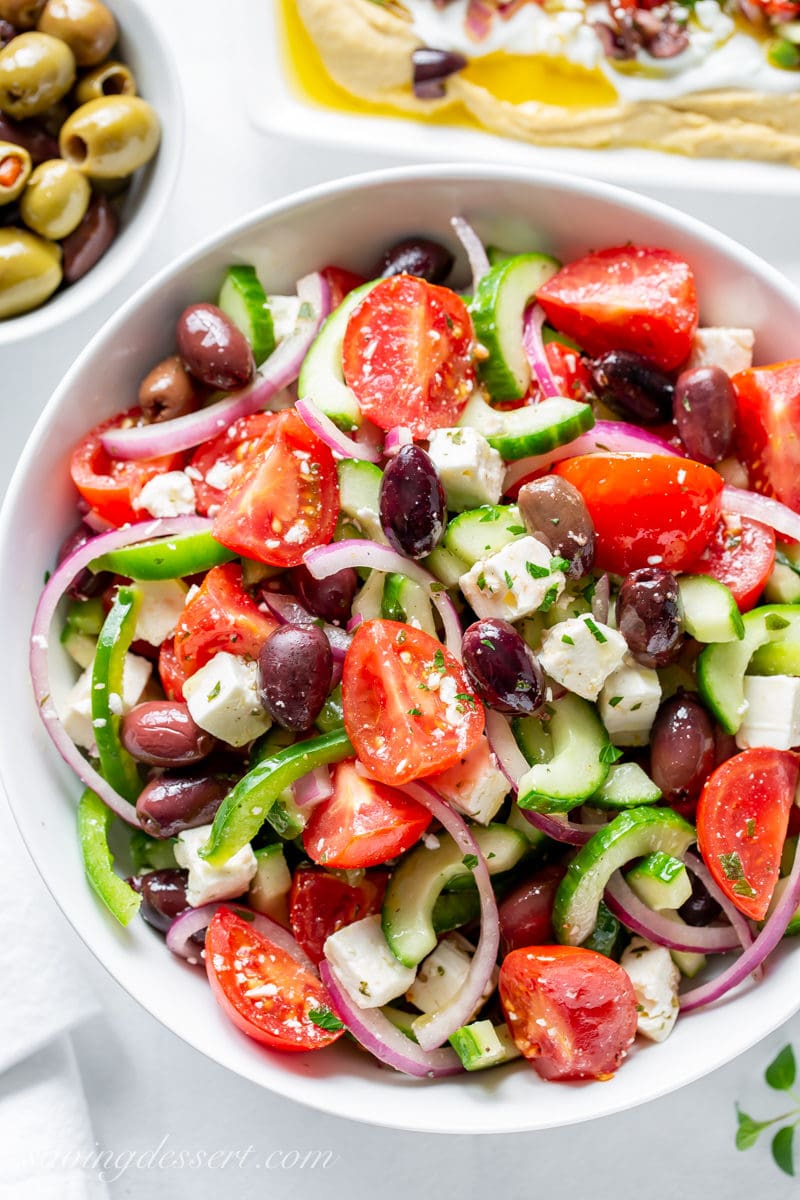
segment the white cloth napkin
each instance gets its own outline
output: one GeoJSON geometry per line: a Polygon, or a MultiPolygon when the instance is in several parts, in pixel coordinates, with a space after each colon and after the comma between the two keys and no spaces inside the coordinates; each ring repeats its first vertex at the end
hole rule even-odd
{"type": "Polygon", "coordinates": [[[69,1029],[98,1012],[98,1006],[69,952],[69,929],[32,865],[3,798],[0,794],[0,1200],[98,1200],[108,1193],[90,1166],[95,1143],[69,1029]]]}

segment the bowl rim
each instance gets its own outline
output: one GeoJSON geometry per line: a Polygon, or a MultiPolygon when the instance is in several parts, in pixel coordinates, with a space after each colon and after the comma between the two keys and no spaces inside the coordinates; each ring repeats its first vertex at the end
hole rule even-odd
{"type": "Polygon", "coordinates": [[[136,198],[133,214],[122,230],[124,242],[112,259],[101,259],[95,267],[73,285],[26,313],[0,321],[0,347],[11,348],[69,322],[87,310],[115,288],[140,257],[144,246],[149,244],[177,183],[185,147],[185,103],[176,59],[142,0],[123,0],[124,6],[133,16],[133,21],[118,16],[122,38],[131,37],[131,27],[136,30],[135,38],[153,61],[154,73],[161,76],[167,98],[166,113],[159,112],[161,137],[158,154],[152,164],[152,176],[145,199],[136,198]]]}
{"type": "MultiPolygon", "coordinates": [[[[786,277],[747,248],[703,222],[661,202],[606,183],[542,169],[468,163],[440,165],[410,165],[369,172],[322,183],[264,205],[230,223],[172,261],[138,289],[92,337],[63,378],[39,416],[16,467],[0,511],[0,555],[13,541],[12,515],[39,448],[65,395],[103,344],[114,337],[132,312],[158,292],[162,285],[248,229],[308,205],[392,184],[461,181],[517,182],[528,185],[546,184],[588,199],[605,200],[703,240],[744,269],[755,272],[800,313],[800,294],[786,277]]],[[[259,1056],[253,1055],[246,1066],[229,1064],[222,1053],[215,1053],[207,1037],[190,1033],[161,1009],[157,1011],[136,979],[121,980],[104,957],[104,945],[62,901],[36,856],[36,837],[27,830],[21,799],[13,799],[5,764],[13,757],[4,724],[0,722],[0,778],[12,817],[46,887],[80,939],[113,980],[158,1021],[208,1059],[271,1092],[324,1113],[374,1125],[417,1132],[451,1134],[530,1132],[607,1116],[649,1102],[705,1076],[762,1040],[800,1008],[800,989],[773,1013],[768,1026],[748,1031],[732,1052],[723,1039],[715,1039],[707,1058],[683,1072],[679,1080],[665,1079],[656,1069],[649,1078],[651,1084],[633,1101],[623,1096],[600,1104],[595,1112],[526,1121],[524,1112],[501,1121],[459,1128],[435,1121],[420,1122],[411,1105],[401,1120],[347,1099],[347,1087],[342,1085],[335,1108],[321,1097],[303,1072],[280,1071],[280,1087],[263,1078],[259,1056]]]]}

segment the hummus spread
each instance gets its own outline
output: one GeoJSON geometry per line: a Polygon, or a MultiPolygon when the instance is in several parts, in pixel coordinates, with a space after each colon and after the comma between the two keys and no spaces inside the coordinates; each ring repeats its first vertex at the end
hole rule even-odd
{"type": "MultiPolygon", "coordinates": [[[[758,160],[800,166],[800,70],[782,70],[767,61],[765,32],[755,24],[730,17],[715,0],[698,0],[682,28],[682,51],[668,57],[651,57],[641,44],[622,61],[606,52],[609,37],[600,38],[596,31],[607,6],[581,0],[550,0],[518,6],[509,20],[496,21],[487,37],[475,43],[463,29],[467,0],[453,0],[442,9],[427,0],[296,0],[297,11],[333,81],[354,97],[421,117],[467,114],[489,131],[540,145],[583,148],[640,147],[700,157],[758,160]],[[549,61],[575,73],[574,95],[563,89],[531,99],[492,83],[507,69],[524,67],[549,61]],[[445,78],[438,98],[422,99],[414,94],[412,55],[423,46],[465,54],[467,67],[445,78]]],[[[669,21],[666,5],[653,18],[669,21]]]]}

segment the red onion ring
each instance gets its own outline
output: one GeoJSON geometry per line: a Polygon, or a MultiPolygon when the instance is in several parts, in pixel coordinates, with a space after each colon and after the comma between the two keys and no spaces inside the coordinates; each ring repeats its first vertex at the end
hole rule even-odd
{"type": "MultiPolygon", "coordinates": [[[[483,244],[473,227],[463,218],[455,215],[451,220],[451,225],[466,253],[472,275],[473,291],[477,289],[479,282],[490,269],[490,263],[483,244]]],[[[475,0],[470,0],[470,12],[475,4],[475,0]]],[[[469,14],[466,21],[469,22],[469,14]]]]}
{"type": "Polygon", "coordinates": [[[295,408],[301,418],[310,430],[326,444],[331,451],[344,458],[364,460],[377,463],[382,455],[368,443],[357,441],[340,431],[332,420],[325,414],[308,398],[296,400],[295,408]]]}
{"type": "Polygon", "coordinates": [[[597,452],[630,453],[646,453],[685,458],[681,451],[656,435],[627,423],[598,420],[591,430],[568,443],[546,453],[518,460],[508,467],[503,486],[506,492],[524,479],[566,458],[597,452]]]}
{"type": "Polygon", "coordinates": [[[390,458],[396,455],[403,446],[413,444],[413,435],[410,429],[404,426],[396,426],[387,432],[384,443],[383,450],[384,457],[390,458]]]}
{"type": "Polygon", "coordinates": [[[552,374],[547,358],[542,336],[542,329],[545,319],[545,313],[539,305],[534,303],[526,310],[523,321],[523,346],[530,366],[538,382],[542,398],[547,398],[561,396],[561,391],[552,374]]]}
{"type": "Polygon", "coordinates": [[[730,953],[740,948],[740,942],[735,930],[730,926],[709,926],[697,928],[675,922],[653,910],[636,896],[619,870],[611,876],[605,890],[605,901],[609,909],[628,929],[652,942],[676,951],[705,954],[712,953],[730,953]]]}
{"type": "Polygon", "coordinates": [[[292,789],[295,802],[298,807],[309,811],[323,801],[329,798],[333,793],[333,784],[328,766],[319,766],[299,779],[292,785],[292,789]]]}
{"type": "Polygon", "coordinates": [[[298,281],[297,293],[303,304],[309,306],[311,315],[299,318],[296,329],[282,342],[262,365],[254,382],[223,400],[192,413],[163,422],[124,429],[112,429],[101,435],[101,440],[106,451],[118,459],[152,458],[189,449],[220,434],[238,419],[264,409],[280,391],[296,380],[307,352],[330,308],[330,290],[326,280],[315,272],[298,281]]]}
{"type": "Polygon", "coordinates": [[[518,746],[509,722],[501,713],[486,707],[485,726],[490,748],[500,769],[516,792],[520,780],[529,771],[530,766],[518,746]]]}
{"type": "Polygon", "coordinates": [[[64,729],[53,701],[49,665],[49,642],[52,623],[58,604],[77,575],[92,561],[105,553],[155,538],[210,531],[211,523],[207,518],[185,516],[176,518],[152,520],[101,534],[80,546],[56,568],[40,596],[33,620],[30,643],[29,663],[34,695],[43,724],[60,755],[84,784],[97,794],[110,809],[130,825],[138,828],[140,824],[134,806],[116,792],[86,759],[64,729]]]}
{"type": "Polygon", "coordinates": [[[723,512],[746,516],[771,528],[785,537],[795,540],[800,540],[800,516],[778,500],[726,484],[722,489],[721,504],[723,512]]]}
{"type": "Polygon", "coordinates": [[[292,596],[283,593],[264,590],[262,594],[263,603],[273,616],[282,624],[295,625],[303,627],[314,626],[322,628],[330,644],[334,661],[343,661],[353,638],[348,631],[329,623],[320,621],[292,596]]]}
{"type": "Polygon", "coordinates": [[[190,940],[197,933],[207,928],[215,912],[221,908],[227,908],[243,917],[262,935],[288,954],[314,976],[318,976],[317,967],[313,964],[288,930],[265,915],[257,912],[244,904],[239,904],[232,900],[220,900],[195,908],[189,908],[173,920],[166,933],[166,943],[170,950],[178,956],[190,961],[195,958],[200,962],[200,948],[190,940]]]}

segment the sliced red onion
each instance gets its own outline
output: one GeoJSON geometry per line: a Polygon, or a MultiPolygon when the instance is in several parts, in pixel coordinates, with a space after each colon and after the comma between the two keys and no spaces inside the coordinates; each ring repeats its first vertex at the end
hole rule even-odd
{"type": "Polygon", "coordinates": [[[288,930],[265,915],[233,900],[220,900],[195,908],[190,908],[174,919],[167,930],[166,941],[168,948],[179,957],[200,962],[200,948],[191,940],[194,935],[207,928],[215,912],[222,908],[227,908],[243,917],[262,935],[288,954],[313,975],[318,976],[317,967],[313,964],[288,930]]]}
{"type": "MultiPolygon", "coordinates": [[[[434,576],[416,562],[407,558],[387,545],[364,539],[347,539],[307,551],[304,556],[304,562],[310,573],[317,579],[323,579],[344,569],[364,567],[387,573],[398,573],[428,588],[442,585],[434,576]]],[[[441,593],[434,591],[431,598],[441,593]]]]}
{"type": "Polygon", "coordinates": [[[543,398],[556,397],[561,395],[561,391],[553,376],[547,358],[542,336],[542,329],[546,315],[538,304],[531,304],[525,312],[523,323],[523,346],[530,366],[537,380],[543,398]]]}
{"type": "Polygon", "coordinates": [[[324,765],[316,768],[299,779],[292,786],[294,799],[297,806],[302,809],[309,810],[330,797],[333,792],[333,784],[329,768],[324,765]]]}
{"type": "Polygon", "coordinates": [[[610,877],[605,892],[605,901],[611,911],[628,929],[654,943],[675,951],[704,954],[713,953],[729,953],[740,948],[740,941],[735,930],[730,925],[695,927],[676,922],[653,910],[636,896],[619,870],[610,877]]]}
{"type": "Polygon", "coordinates": [[[604,826],[597,824],[576,824],[563,815],[551,813],[547,814],[520,807],[520,811],[529,823],[553,840],[570,845],[579,846],[588,842],[593,835],[604,826]]]}
{"type": "MultiPolygon", "coordinates": [[[[702,859],[690,851],[683,855],[683,860],[687,868],[698,878],[712,898],[719,905],[738,938],[740,944],[743,949],[748,948],[754,940],[754,934],[750,923],[718,886],[702,859]]],[[[763,972],[760,966],[755,971],[759,978],[763,972]]]]}
{"type": "Polygon", "coordinates": [[[282,341],[260,368],[255,381],[249,386],[234,393],[225,399],[194,412],[168,421],[122,429],[110,429],[100,437],[108,454],[121,459],[145,459],[187,450],[222,433],[236,420],[265,409],[274,397],[297,378],[306,354],[330,308],[330,290],[326,280],[316,272],[298,281],[297,294],[301,301],[301,313],[307,310],[309,315],[300,316],[294,331],[282,341]]]}
{"type": "Polygon", "coordinates": [[[383,451],[384,456],[388,458],[394,457],[403,446],[413,444],[413,435],[410,429],[404,426],[395,426],[387,432],[384,442],[383,451]]]}
{"type": "Polygon", "coordinates": [[[327,961],[323,960],[319,967],[319,974],[328,992],[332,1007],[357,1041],[379,1061],[407,1075],[432,1078],[447,1076],[462,1073],[463,1067],[456,1053],[448,1048],[427,1052],[413,1042],[387,1018],[379,1008],[360,1009],[340,984],[327,961]]]}
{"type": "Polygon", "coordinates": [[[485,717],[485,726],[490,748],[501,770],[515,791],[521,779],[530,769],[530,765],[519,748],[507,718],[500,713],[487,707],[485,717]]]}
{"type": "Polygon", "coordinates": [[[594,619],[602,623],[606,623],[608,619],[610,606],[610,582],[607,574],[603,574],[597,581],[592,597],[591,606],[594,619]]]}
{"type": "Polygon", "coordinates": [[[384,431],[368,419],[364,418],[355,433],[354,440],[361,446],[380,457],[383,449],[384,431]]]}
{"type": "Polygon", "coordinates": [[[518,460],[509,466],[504,481],[504,491],[508,491],[519,482],[558,461],[575,456],[597,452],[626,453],[645,453],[679,457],[685,457],[681,451],[653,433],[627,423],[598,420],[591,430],[571,442],[556,448],[546,453],[518,460]]]}
{"type": "Polygon", "coordinates": [[[722,488],[721,499],[722,512],[746,516],[770,527],[785,537],[800,541],[800,516],[778,500],[749,491],[728,485],[722,488]]]}
{"type": "Polygon", "coordinates": [[[434,588],[431,592],[430,597],[437,610],[443,627],[446,648],[460,663],[462,660],[462,645],[463,631],[457,611],[447,591],[434,588]]]}
{"type": "Polygon", "coordinates": [[[115,528],[112,524],[100,516],[95,510],[88,508],[85,512],[82,519],[85,524],[96,533],[103,533],[115,528]]]}
{"type": "Polygon", "coordinates": [[[473,227],[463,217],[455,216],[451,218],[451,226],[466,252],[472,274],[473,290],[477,289],[479,282],[490,269],[490,264],[484,246],[473,227]]]}
{"type": "Polygon", "coordinates": [[[303,627],[310,626],[320,627],[326,635],[331,646],[334,661],[343,661],[352,639],[348,631],[329,623],[320,621],[292,596],[283,593],[264,590],[262,594],[263,602],[275,618],[282,624],[289,624],[303,627]]]}
{"type": "Polygon", "coordinates": [[[52,694],[48,650],[52,623],[58,604],[73,581],[88,564],[105,553],[155,538],[209,531],[212,524],[207,518],[185,516],[176,518],[147,521],[101,534],[82,545],[60,563],[51,576],[38,601],[31,632],[29,663],[34,693],[39,713],[45,728],[62,757],[85,785],[93,790],[115,813],[132,826],[140,827],[135,807],[116,792],[86,759],[68,735],[59,718],[52,694]]]}
{"type": "Polygon", "coordinates": [[[353,634],[360,624],[363,623],[363,617],[361,613],[356,613],[347,621],[346,630],[348,634],[353,634]]]}
{"type": "Polygon", "coordinates": [[[380,458],[380,452],[367,443],[356,441],[337,428],[333,421],[310,400],[306,398],[297,400],[295,407],[301,418],[311,431],[335,453],[344,458],[365,460],[376,464],[380,458]]]}
{"type": "Polygon", "coordinates": [[[761,965],[778,944],[785,933],[789,923],[800,903],[800,854],[796,854],[784,891],[772,914],[768,917],[758,935],[730,967],[708,982],[682,994],[680,998],[681,1012],[688,1012],[712,1003],[740,984],[761,965]]]}

